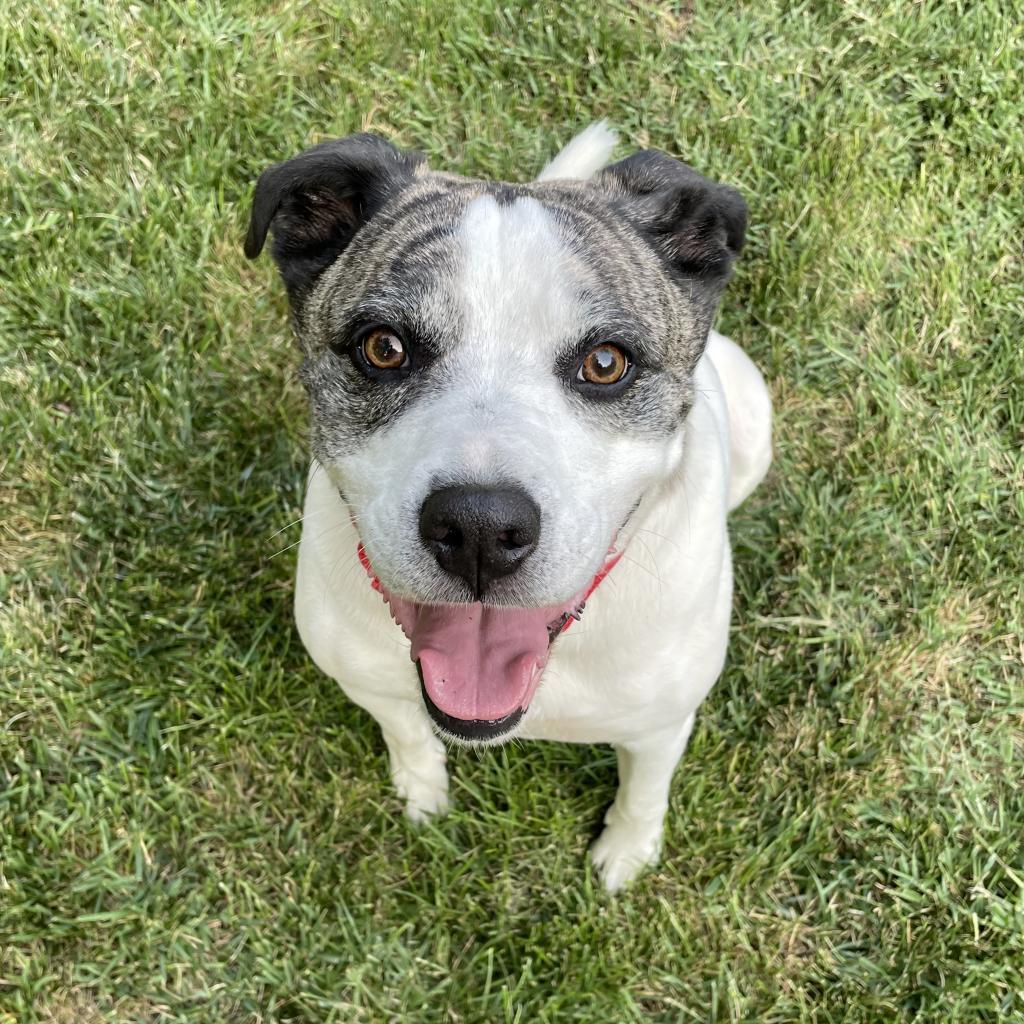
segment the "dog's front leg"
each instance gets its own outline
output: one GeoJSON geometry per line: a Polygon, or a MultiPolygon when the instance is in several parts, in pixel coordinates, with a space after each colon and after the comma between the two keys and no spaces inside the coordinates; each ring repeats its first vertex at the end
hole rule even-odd
{"type": "Polygon", "coordinates": [[[644,740],[616,746],[619,777],[619,787],[614,801],[605,815],[605,827],[591,849],[591,855],[606,889],[614,893],[631,880],[646,866],[656,863],[660,853],[664,821],[673,772],[685,749],[694,724],[695,712],[684,721],[681,729],[659,733],[644,740]]]}
{"type": "Polygon", "coordinates": [[[437,814],[443,814],[448,808],[448,781],[445,746],[430,727],[421,701],[404,700],[393,697],[381,698],[369,693],[348,691],[349,695],[375,718],[380,726],[389,754],[391,778],[400,797],[406,800],[406,814],[412,821],[420,823],[437,814]]]}

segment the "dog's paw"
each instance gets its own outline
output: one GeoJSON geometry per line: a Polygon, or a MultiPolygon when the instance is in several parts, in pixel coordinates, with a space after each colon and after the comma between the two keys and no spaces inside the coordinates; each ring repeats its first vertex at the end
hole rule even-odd
{"type": "Polygon", "coordinates": [[[443,816],[448,810],[450,805],[447,789],[440,790],[436,789],[426,790],[408,796],[405,809],[407,817],[415,824],[422,824],[434,817],[443,816]]]}
{"type": "Polygon", "coordinates": [[[591,858],[608,893],[617,892],[636,877],[645,868],[657,863],[661,850],[662,822],[649,823],[629,821],[608,815],[611,819],[591,847],[591,858]]]}
{"type": "Polygon", "coordinates": [[[401,768],[392,774],[393,781],[399,796],[406,800],[406,816],[415,823],[420,825],[433,817],[443,815],[449,808],[448,783],[447,773],[442,765],[439,771],[426,775],[401,768]]]}

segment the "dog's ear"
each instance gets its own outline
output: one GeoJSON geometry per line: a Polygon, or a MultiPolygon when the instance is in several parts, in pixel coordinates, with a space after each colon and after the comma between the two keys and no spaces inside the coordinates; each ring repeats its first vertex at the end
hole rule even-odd
{"type": "Polygon", "coordinates": [[[606,168],[594,179],[608,194],[610,201],[649,238],[677,273],[710,281],[727,279],[734,259],[743,247],[747,220],[747,205],[738,191],[706,179],[692,168],[658,150],[643,150],[606,168]]]}
{"type": "Polygon", "coordinates": [[[258,178],[244,250],[247,257],[254,258],[261,253],[269,229],[273,234],[271,252],[290,294],[301,293],[335,260],[365,223],[396,193],[411,181],[416,169],[424,160],[420,154],[401,151],[379,136],[364,132],[317,145],[295,157],[267,168],[258,178]]]}

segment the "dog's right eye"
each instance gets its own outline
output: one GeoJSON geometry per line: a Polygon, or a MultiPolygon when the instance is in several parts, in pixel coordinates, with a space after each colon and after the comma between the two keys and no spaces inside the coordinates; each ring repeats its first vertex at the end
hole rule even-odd
{"type": "Polygon", "coordinates": [[[399,335],[391,328],[381,327],[373,330],[363,338],[360,346],[363,357],[370,366],[378,370],[400,370],[408,364],[409,356],[399,335]]]}
{"type": "Polygon", "coordinates": [[[625,352],[614,344],[606,343],[593,348],[585,357],[581,364],[577,375],[579,380],[588,382],[595,385],[614,385],[623,379],[630,369],[630,361],[625,352]]]}

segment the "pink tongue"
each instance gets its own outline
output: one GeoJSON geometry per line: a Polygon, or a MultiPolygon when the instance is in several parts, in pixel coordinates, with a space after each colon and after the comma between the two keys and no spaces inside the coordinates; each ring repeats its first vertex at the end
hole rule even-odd
{"type": "Polygon", "coordinates": [[[548,623],[559,617],[559,608],[523,609],[485,606],[480,603],[459,605],[431,606],[387,596],[395,618],[411,641],[411,658],[419,661],[423,683],[429,697],[442,712],[463,720],[498,720],[527,705],[533,696],[549,653],[548,623]]]}

